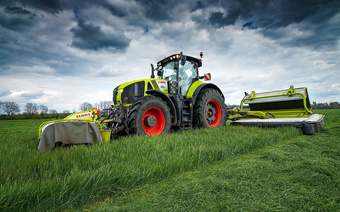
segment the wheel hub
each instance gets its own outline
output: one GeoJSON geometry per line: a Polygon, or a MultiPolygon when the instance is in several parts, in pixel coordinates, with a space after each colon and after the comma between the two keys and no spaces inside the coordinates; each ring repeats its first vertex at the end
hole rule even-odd
{"type": "Polygon", "coordinates": [[[149,135],[156,135],[161,134],[165,126],[165,117],[161,109],[157,107],[149,107],[144,113],[142,117],[142,126],[145,133],[149,135]]]}
{"type": "Polygon", "coordinates": [[[150,127],[154,127],[156,125],[157,121],[155,116],[151,115],[149,117],[148,115],[146,122],[147,120],[147,125],[150,127]]]}
{"type": "Polygon", "coordinates": [[[206,119],[209,120],[207,121],[211,123],[212,122],[215,120],[216,109],[214,108],[212,104],[208,104],[206,107],[206,119]]]}

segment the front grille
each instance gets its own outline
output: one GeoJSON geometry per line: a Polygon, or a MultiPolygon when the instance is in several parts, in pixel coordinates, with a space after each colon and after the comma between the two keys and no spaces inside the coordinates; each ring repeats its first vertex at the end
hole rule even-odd
{"type": "Polygon", "coordinates": [[[114,105],[121,104],[132,104],[138,99],[143,96],[144,96],[145,85],[145,81],[140,81],[127,85],[127,86],[123,84],[124,85],[117,86],[113,91],[113,101],[114,105]],[[117,91],[120,89],[122,91],[117,91]]]}
{"type": "Polygon", "coordinates": [[[145,84],[144,80],[139,82],[136,82],[125,87],[122,92],[121,97],[123,104],[132,104],[138,99],[143,96],[144,96],[145,84]]]}

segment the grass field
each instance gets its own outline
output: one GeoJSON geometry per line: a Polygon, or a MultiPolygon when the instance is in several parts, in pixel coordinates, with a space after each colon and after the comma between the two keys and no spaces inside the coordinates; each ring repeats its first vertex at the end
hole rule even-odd
{"type": "Polygon", "coordinates": [[[124,137],[102,145],[78,146],[67,149],[58,149],[41,153],[37,149],[38,126],[44,120],[0,121],[0,186],[0,211],[63,211],[67,210],[128,211],[186,211],[190,210],[213,211],[227,210],[248,211],[340,211],[339,185],[340,165],[339,141],[340,131],[340,110],[323,110],[317,112],[325,115],[325,131],[311,136],[303,135],[301,130],[290,127],[270,129],[252,127],[232,126],[215,129],[206,129],[183,131],[155,137],[124,137]]]}

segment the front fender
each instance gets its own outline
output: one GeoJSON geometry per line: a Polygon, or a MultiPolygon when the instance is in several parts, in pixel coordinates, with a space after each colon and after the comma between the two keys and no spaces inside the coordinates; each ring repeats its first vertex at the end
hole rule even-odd
{"type": "Polygon", "coordinates": [[[151,95],[159,97],[164,101],[165,101],[170,109],[170,110],[172,117],[172,123],[174,126],[177,122],[177,115],[175,107],[172,101],[171,100],[164,92],[156,90],[147,90],[145,93],[149,95],[151,95]]]}

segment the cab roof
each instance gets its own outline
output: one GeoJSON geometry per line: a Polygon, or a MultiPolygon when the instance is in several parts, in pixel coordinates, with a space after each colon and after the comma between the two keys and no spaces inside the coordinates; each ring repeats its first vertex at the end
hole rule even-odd
{"type": "MultiPolygon", "coordinates": [[[[157,66],[161,66],[163,67],[168,63],[174,61],[176,61],[180,59],[180,54],[174,54],[172,55],[171,55],[163,59],[158,62],[157,61],[157,66]]],[[[182,56],[185,56],[187,61],[191,61],[195,63],[200,67],[202,66],[202,60],[200,59],[185,55],[182,56]]]]}

